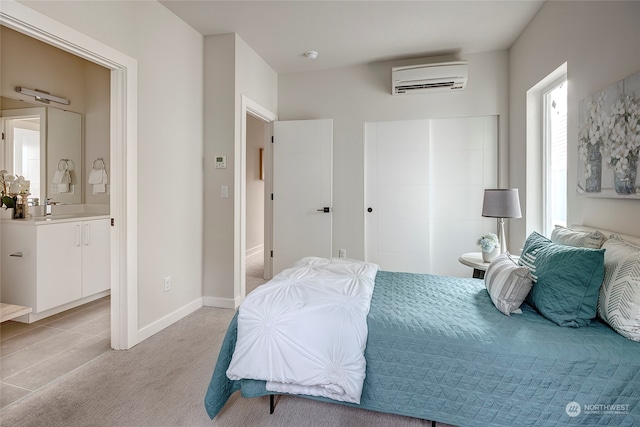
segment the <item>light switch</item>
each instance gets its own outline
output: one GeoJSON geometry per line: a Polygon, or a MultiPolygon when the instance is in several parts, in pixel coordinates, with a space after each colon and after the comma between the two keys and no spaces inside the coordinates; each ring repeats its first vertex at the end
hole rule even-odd
{"type": "Polygon", "coordinates": [[[221,187],[221,197],[223,198],[227,198],[228,196],[228,186],[224,185],[222,186],[221,187]]]}

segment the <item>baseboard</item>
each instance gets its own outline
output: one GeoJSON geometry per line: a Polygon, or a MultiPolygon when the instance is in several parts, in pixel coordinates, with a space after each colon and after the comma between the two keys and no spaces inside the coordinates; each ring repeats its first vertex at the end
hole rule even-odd
{"type": "Polygon", "coordinates": [[[239,306],[241,301],[239,297],[234,299],[227,298],[209,297],[204,297],[204,306],[211,307],[231,309],[235,309],[239,306]]]}
{"type": "Polygon", "coordinates": [[[138,330],[137,342],[139,343],[192,313],[203,306],[203,298],[197,298],[197,299],[187,304],[171,313],[152,323],[138,330]]]}
{"type": "Polygon", "coordinates": [[[264,251],[264,244],[262,244],[246,250],[246,257],[250,257],[251,256],[259,253],[263,251],[264,251]]]}

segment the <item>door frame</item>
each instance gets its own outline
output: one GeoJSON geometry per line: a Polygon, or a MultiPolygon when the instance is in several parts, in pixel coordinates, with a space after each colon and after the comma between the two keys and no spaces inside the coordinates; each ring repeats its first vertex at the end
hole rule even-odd
{"type": "MultiPolygon", "coordinates": [[[[234,249],[234,303],[237,308],[246,295],[246,150],[246,142],[247,130],[246,115],[249,114],[267,123],[271,123],[278,120],[277,115],[245,95],[241,95],[241,109],[240,113],[241,119],[241,139],[235,144],[234,157],[234,249]]],[[[271,203],[266,203],[268,198],[269,202],[272,188],[272,150],[271,143],[265,143],[264,155],[265,173],[265,254],[270,252],[272,241],[271,237],[272,225],[272,218],[271,203]]],[[[264,137],[270,142],[273,134],[273,126],[269,125],[264,137]]],[[[271,262],[265,262],[265,277],[271,277],[271,262]]]]}
{"type": "Polygon", "coordinates": [[[111,70],[110,103],[110,142],[111,172],[110,215],[113,225],[110,236],[111,288],[111,348],[118,350],[128,349],[138,343],[138,303],[137,216],[137,61],[127,55],[13,0],[3,0],[0,12],[0,24],[111,70]]]}

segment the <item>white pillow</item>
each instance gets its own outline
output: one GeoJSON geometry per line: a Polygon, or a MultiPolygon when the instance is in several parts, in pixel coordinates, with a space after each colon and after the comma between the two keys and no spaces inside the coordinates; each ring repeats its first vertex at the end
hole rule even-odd
{"type": "Polygon", "coordinates": [[[598,315],[618,333],[632,340],[640,342],[640,248],[633,245],[621,239],[615,234],[603,244],[602,248],[606,250],[604,255],[605,267],[605,274],[602,286],[600,290],[598,305],[598,315]]]}
{"type": "Polygon", "coordinates": [[[485,284],[492,301],[498,310],[507,315],[515,312],[520,313],[519,309],[532,287],[532,277],[529,268],[524,266],[520,266],[512,260],[508,252],[500,255],[491,262],[484,276],[485,284]]]}
{"type": "Polygon", "coordinates": [[[606,236],[597,230],[589,231],[578,231],[556,225],[552,232],[550,240],[555,243],[561,244],[567,246],[587,248],[600,249],[605,241],[607,240],[606,236]]]}

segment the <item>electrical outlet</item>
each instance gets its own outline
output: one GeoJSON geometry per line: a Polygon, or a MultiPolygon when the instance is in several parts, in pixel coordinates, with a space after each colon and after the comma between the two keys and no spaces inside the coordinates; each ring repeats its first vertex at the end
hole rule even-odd
{"type": "Polygon", "coordinates": [[[346,249],[339,249],[339,258],[346,258],[346,249]]]}
{"type": "Polygon", "coordinates": [[[171,290],[171,276],[166,276],[164,279],[164,290],[165,292],[171,290]]]}

